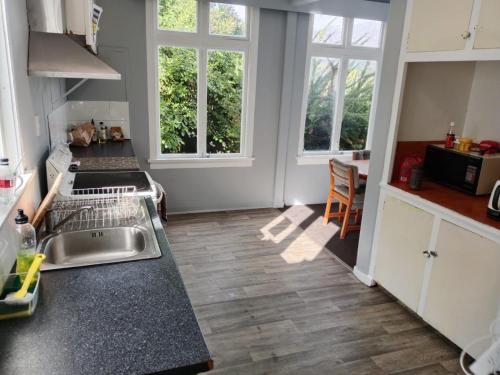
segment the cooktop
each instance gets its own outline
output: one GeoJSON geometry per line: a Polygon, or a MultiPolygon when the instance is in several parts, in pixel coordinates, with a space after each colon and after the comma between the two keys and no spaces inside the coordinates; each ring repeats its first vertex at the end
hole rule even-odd
{"type": "Polygon", "coordinates": [[[75,174],[73,189],[86,189],[107,187],[126,186],[135,186],[138,192],[152,192],[153,189],[145,172],[139,171],[130,171],[128,172],[79,172],[75,174]]]}

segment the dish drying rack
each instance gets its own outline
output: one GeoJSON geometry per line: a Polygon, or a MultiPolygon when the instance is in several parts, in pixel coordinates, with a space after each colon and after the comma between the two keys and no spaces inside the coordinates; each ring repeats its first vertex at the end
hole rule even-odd
{"type": "Polygon", "coordinates": [[[64,231],[73,231],[111,227],[137,225],[144,219],[145,215],[135,186],[123,186],[119,187],[111,187],[80,189],[73,189],[70,196],[57,196],[47,217],[51,224],[52,228],[75,212],[87,206],[92,208],[90,209],[82,210],[60,227],[64,231]]]}

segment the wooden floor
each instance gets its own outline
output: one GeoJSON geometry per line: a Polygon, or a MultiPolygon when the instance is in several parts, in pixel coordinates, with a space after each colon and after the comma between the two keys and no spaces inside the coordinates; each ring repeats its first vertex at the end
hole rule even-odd
{"type": "Polygon", "coordinates": [[[291,207],[284,212],[273,209],[266,209],[217,213],[170,216],[166,231],[194,308],[215,363],[215,369],[209,374],[380,374],[393,373],[416,374],[459,374],[458,351],[378,288],[366,288],[322,246],[338,229],[333,223],[326,226],[315,220],[305,230],[299,227],[304,218],[304,210],[291,207]]]}

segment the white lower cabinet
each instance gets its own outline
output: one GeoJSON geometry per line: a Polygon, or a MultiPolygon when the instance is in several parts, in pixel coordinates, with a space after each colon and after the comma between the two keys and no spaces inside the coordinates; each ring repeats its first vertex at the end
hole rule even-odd
{"type": "MultiPolygon", "coordinates": [[[[493,241],[452,223],[423,209],[414,206],[390,195],[385,195],[376,248],[374,279],[382,286],[450,340],[462,348],[475,339],[488,333],[489,326],[494,319],[500,316],[500,242],[493,241]],[[428,251],[427,255],[421,252],[428,251]]],[[[476,356],[484,350],[489,343],[471,348],[470,354],[476,356]]]]}
{"type": "MultiPolygon", "coordinates": [[[[440,224],[436,248],[437,256],[432,261],[432,269],[424,302],[423,315],[424,319],[452,341],[462,348],[475,339],[488,333],[490,323],[497,317],[500,312],[500,246],[496,243],[444,220],[440,224]]],[[[472,348],[472,354],[479,354],[487,347],[479,345],[472,348]]],[[[490,344],[485,341],[484,345],[490,344]]]]}
{"type": "Polygon", "coordinates": [[[426,264],[426,257],[421,253],[427,249],[432,230],[434,217],[427,212],[393,197],[387,196],[384,202],[382,221],[380,229],[377,249],[377,258],[374,277],[376,281],[406,305],[416,311],[420,297],[424,271],[426,264]]]}

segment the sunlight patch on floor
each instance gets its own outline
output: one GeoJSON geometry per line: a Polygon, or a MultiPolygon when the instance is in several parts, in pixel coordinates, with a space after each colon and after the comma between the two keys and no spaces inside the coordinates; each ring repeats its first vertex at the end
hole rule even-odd
{"type": "Polygon", "coordinates": [[[289,264],[294,264],[313,261],[321,252],[330,239],[338,232],[340,228],[332,222],[327,225],[323,225],[322,221],[322,217],[318,217],[300,234],[298,238],[294,241],[281,253],[281,257],[289,264]]]}
{"type": "Polygon", "coordinates": [[[262,240],[267,241],[271,241],[274,243],[279,244],[298,228],[300,224],[310,216],[313,212],[313,210],[307,207],[301,206],[292,206],[285,211],[280,215],[260,229],[263,236],[262,240]],[[286,226],[286,220],[290,224],[275,235],[272,231],[273,229],[281,224],[285,224],[286,226]]]}

